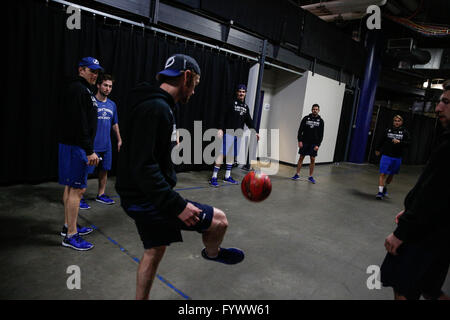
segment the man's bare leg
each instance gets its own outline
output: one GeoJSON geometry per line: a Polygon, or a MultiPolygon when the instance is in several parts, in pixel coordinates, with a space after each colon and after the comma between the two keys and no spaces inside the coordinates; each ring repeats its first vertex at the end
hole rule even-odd
{"type": "Polygon", "coordinates": [[[64,211],[65,218],[64,219],[64,224],[66,225],[68,224],[68,220],[67,203],[69,195],[69,186],[66,185],[64,189],[63,197],[64,211]]]}
{"type": "Polygon", "coordinates": [[[304,155],[300,155],[297,165],[297,169],[296,174],[299,175],[301,170],[302,164],[305,157],[304,155]]]}
{"type": "Polygon", "coordinates": [[[104,194],[106,190],[107,178],[107,171],[105,170],[99,170],[98,183],[99,187],[98,188],[98,194],[99,196],[104,194]]]}
{"type": "Polygon", "coordinates": [[[385,185],[385,176],[387,176],[383,173],[381,173],[379,177],[379,186],[380,186],[384,187],[385,185]]]}
{"type": "Polygon", "coordinates": [[[312,177],[313,175],[314,170],[315,166],[315,157],[310,157],[309,173],[309,176],[312,177]]]}
{"type": "Polygon", "coordinates": [[[208,257],[215,258],[218,254],[220,245],[222,242],[228,226],[228,222],[225,214],[221,209],[214,208],[214,213],[212,222],[210,228],[202,234],[202,239],[205,246],[205,250],[208,257]]]}
{"type": "Polygon", "coordinates": [[[80,189],[69,187],[68,190],[68,196],[66,204],[67,215],[67,219],[68,231],[67,235],[73,235],[77,233],[77,221],[79,210],[79,205],[82,197],[86,189],[80,189]]]}
{"type": "Polygon", "coordinates": [[[166,246],[161,246],[148,249],[146,249],[142,258],[139,264],[137,273],[136,296],[136,300],[145,300],[149,299],[150,291],[155,278],[157,269],[166,249],[166,246]]]}
{"type": "Polygon", "coordinates": [[[394,175],[388,175],[387,179],[386,180],[385,185],[387,185],[391,183],[393,179],[394,175]]]}

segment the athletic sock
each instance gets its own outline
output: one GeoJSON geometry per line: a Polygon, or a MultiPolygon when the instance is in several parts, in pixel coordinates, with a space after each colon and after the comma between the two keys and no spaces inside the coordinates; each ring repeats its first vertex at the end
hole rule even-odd
{"type": "Polygon", "coordinates": [[[232,164],[227,164],[226,167],[225,179],[229,178],[231,174],[232,164]]]}
{"type": "Polygon", "coordinates": [[[381,192],[383,192],[383,188],[385,188],[383,186],[379,186],[379,192],[383,193],[381,192]]]}
{"type": "Polygon", "coordinates": [[[220,167],[214,166],[214,168],[212,178],[217,178],[217,175],[220,169],[220,167]]]}

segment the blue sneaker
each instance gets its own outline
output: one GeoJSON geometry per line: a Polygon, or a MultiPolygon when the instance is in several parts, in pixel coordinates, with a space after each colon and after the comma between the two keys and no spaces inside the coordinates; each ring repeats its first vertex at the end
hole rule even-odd
{"type": "MultiPolygon", "coordinates": [[[[83,227],[77,224],[77,232],[81,235],[85,235],[90,234],[93,230],[92,228],[88,227],[83,227]]],[[[67,227],[63,226],[62,232],[60,234],[65,237],[67,233],[68,229],[67,227]]]]}
{"type": "Polygon", "coordinates": [[[308,182],[309,181],[314,184],[316,183],[315,179],[311,176],[308,178],[308,182]]]}
{"type": "Polygon", "coordinates": [[[80,204],[79,208],[82,210],[86,210],[91,208],[89,204],[84,200],[84,197],[83,197],[80,202],[80,204]]]}
{"type": "Polygon", "coordinates": [[[243,261],[245,256],[243,251],[240,250],[236,248],[220,248],[219,253],[217,257],[213,258],[208,257],[206,253],[206,249],[204,248],[201,253],[202,257],[207,260],[214,261],[230,265],[239,263],[243,261]]]}
{"type": "Polygon", "coordinates": [[[234,180],[230,175],[228,178],[224,178],[224,179],[223,181],[228,183],[235,184],[239,184],[239,182],[234,180]]]}
{"type": "Polygon", "coordinates": [[[219,185],[217,181],[217,178],[212,177],[210,180],[210,182],[211,186],[215,187],[219,187],[219,185]]]}
{"type": "Polygon", "coordinates": [[[115,203],[115,201],[110,198],[110,197],[105,194],[101,194],[103,195],[99,195],[96,197],[96,201],[104,204],[111,205],[115,203]]]}
{"type": "Polygon", "coordinates": [[[300,178],[298,174],[296,174],[292,177],[290,178],[293,180],[298,180],[300,178]]]}
{"type": "Polygon", "coordinates": [[[376,196],[377,201],[378,200],[382,200],[384,197],[384,196],[383,192],[378,192],[376,196]]]}
{"type": "Polygon", "coordinates": [[[77,233],[70,238],[67,237],[67,236],[63,239],[62,244],[63,246],[72,248],[79,251],[86,251],[91,249],[95,246],[94,245],[86,241],[77,233]]]}

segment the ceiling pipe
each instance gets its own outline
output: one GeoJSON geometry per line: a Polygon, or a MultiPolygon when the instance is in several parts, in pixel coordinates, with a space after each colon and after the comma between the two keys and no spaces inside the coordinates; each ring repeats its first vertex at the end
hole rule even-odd
{"type": "Polygon", "coordinates": [[[339,0],[337,1],[323,2],[309,5],[301,6],[301,8],[309,11],[317,16],[335,14],[341,14],[351,12],[366,12],[367,7],[371,5],[375,5],[382,6],[386,4],[387,0],[339,0]]]}
{"type": "Polygon", "coordinates": [[[354,12],[350,12],[341,14],[326,15],[320,16],[318,17],[327,22],[337,21],[346,20],[354,20],[363,18],[366,14],[366,12],[362,13],[354,12]]]}

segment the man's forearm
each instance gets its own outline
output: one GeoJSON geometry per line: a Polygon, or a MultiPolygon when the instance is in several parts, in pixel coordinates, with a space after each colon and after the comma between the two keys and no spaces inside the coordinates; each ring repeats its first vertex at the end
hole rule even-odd
{"type": "Polygon", "coordinates": [[[123,140],[121,138],[119,127],[118,124],[114,124],[112,128],[113,128],[113,129],[116,134],[117,140],[119,141],[123,140]]]}

